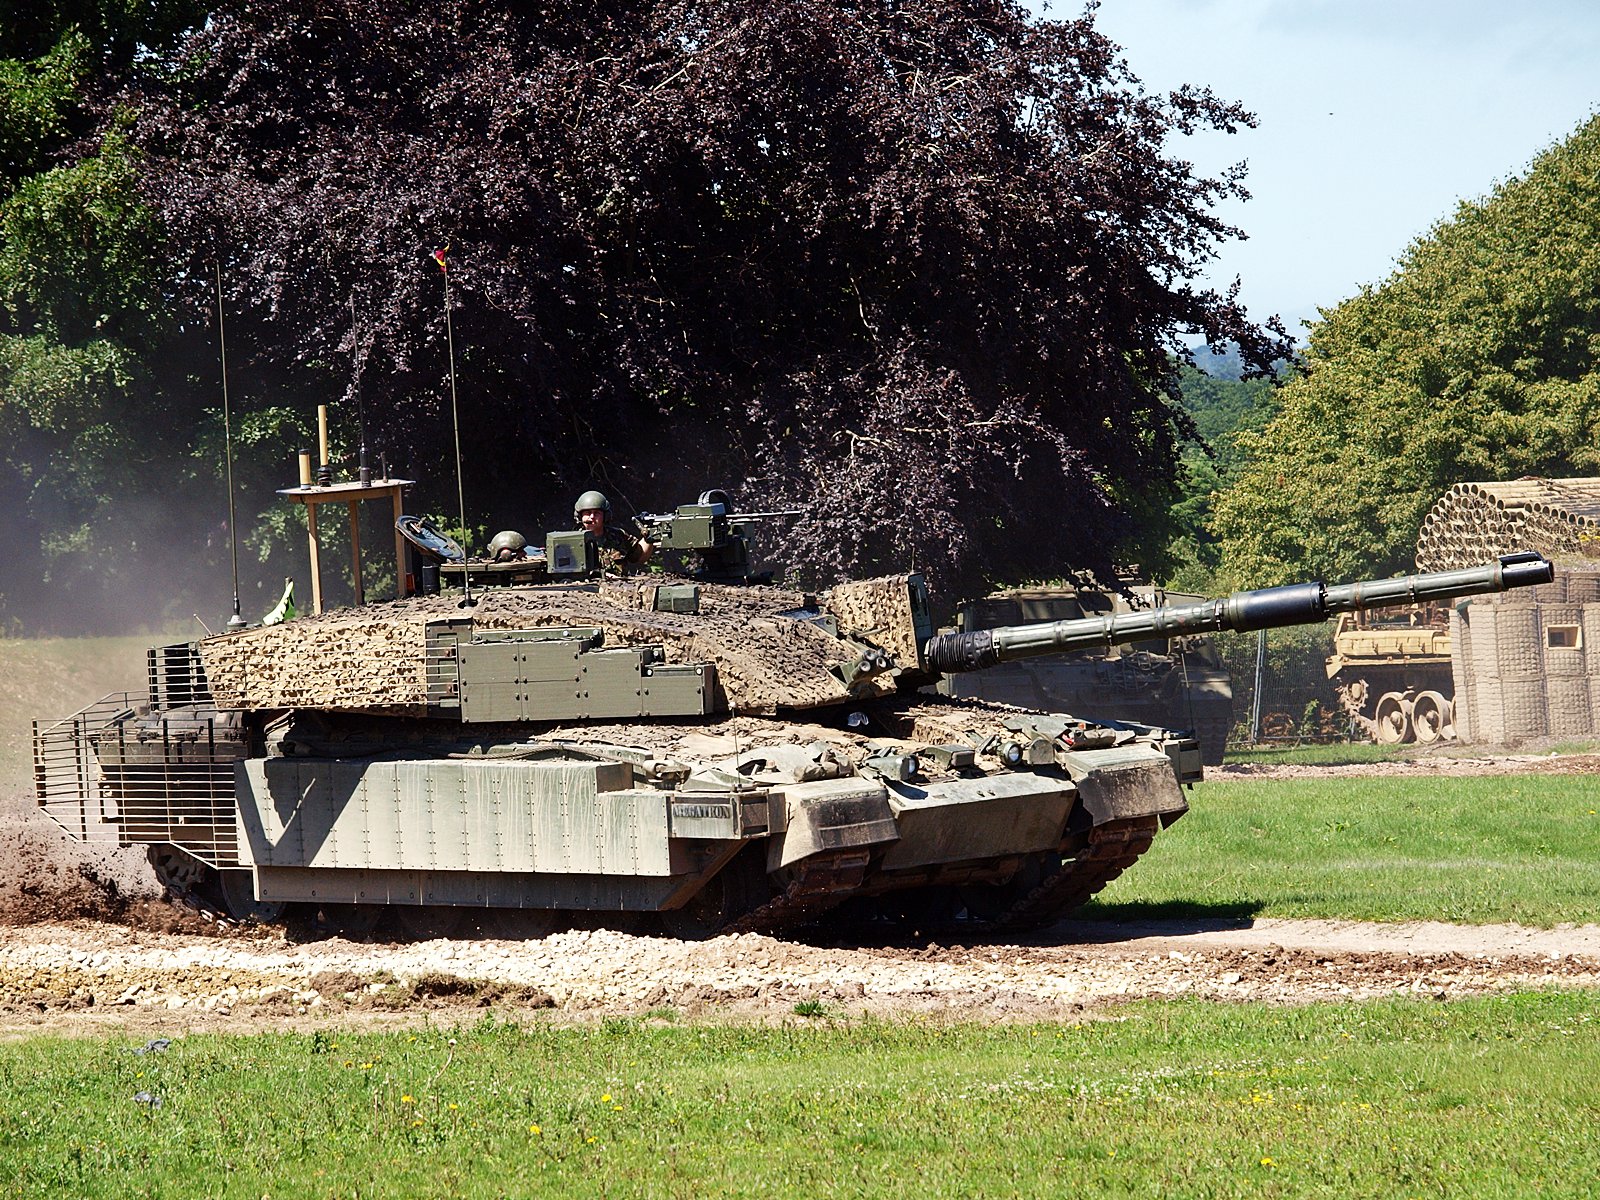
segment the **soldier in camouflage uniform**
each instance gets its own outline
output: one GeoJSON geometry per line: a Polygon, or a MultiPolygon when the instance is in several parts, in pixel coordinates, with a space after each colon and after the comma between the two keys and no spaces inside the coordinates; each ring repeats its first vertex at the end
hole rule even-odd
{"type": "Polygon", "coordinates": [[[617,563],[629,565],[638,565],[648,561],[654,550],[654,545],[640,535],[636,528],[629,530],[626,523],[614,520],[609,499],[600,491],[590,490],[582,494],[575,503],[574,516],[581,529],[597,538],[603,554],[614,556],[617,563]]]}

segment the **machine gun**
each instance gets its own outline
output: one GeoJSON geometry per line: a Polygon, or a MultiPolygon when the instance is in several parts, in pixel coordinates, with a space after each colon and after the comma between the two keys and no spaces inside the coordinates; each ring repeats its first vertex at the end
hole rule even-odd
{"type": "Polygon", "coordinates": [[[1507,555],[1480,567],[1336,585],[1310,582],[1236,593],[1224,598],[1122,614],[936,635],[923,642],[923,664],[928,671],[947,674],[980,670],[1003,662],[1038,655],[1106,647],[1143,640],[1226,631],[1247,631],[1320,622],[1342,612],[1427,603],[1549,583],[1555,574],[1552,563],[1535,552],[1507,555]]]}
{"type": "Polygon", "coordinates": [[[800,515],[801,509],[751,513],[734,513],[730,495],[720,488],[703,492],[696,503],[680,505],[672,513],[639,515],[645,538],[662,551],[669,571],[714,581],[731,582],[762,582],[750,570],[749,538],[757,521],[800,515]]]}

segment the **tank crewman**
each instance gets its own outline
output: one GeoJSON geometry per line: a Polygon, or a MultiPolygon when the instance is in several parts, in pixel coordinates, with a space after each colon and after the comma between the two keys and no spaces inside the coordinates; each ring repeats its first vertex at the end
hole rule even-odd
{"type": "Polygon", "coordinates": [[[497,533],[488,545],[487,554],[495,562],[508,562],[519,561],[527,558],[525,537],[517,531],[506,530],[497,533]]]}
{"type": "Polygon", "coordinates": [[[574,516],[582,529],[596,538],[602,549],[616,555],[620,562],[630,565],[637,565],[648,561],[654,552],[655,546],[638,533],[637,529],[630,530],[621,522],[614,519],[610,502],[604,494],[596,490],[589,490],[582,494],[575,503],[574,516]]]}

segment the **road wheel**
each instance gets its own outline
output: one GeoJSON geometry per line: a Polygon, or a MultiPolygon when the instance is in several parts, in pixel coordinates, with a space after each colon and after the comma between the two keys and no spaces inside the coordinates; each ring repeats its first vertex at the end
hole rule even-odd
{"type": "Polygon", "coordinates": [[[1013,876],[1003,884],[969,885],[960,889],[960,898],[970,917],[985,921],[994,921],[1026,899],[1048,878],[1061,869],[1064,860],[1059,853],[1037,853],[1028,856],[1013,876]]]}
{"type": "Polygon", "coordinates": [[[443,905],[394,905],[391,911],[393,924],[403,939],[410,941],[425,941],[454,936],[463,923],[463,913],[458,907],[443,905]]]}
{"type": "Polygon", "coordinates": [[[253,872],[247,868],[220,870],[219,889],[226,910],[231,917],[241,922],[270,924],[281,921],[287,905],[281,901],[258,900],[255,896],[253,872]]]}
{"type": "Polygon", "coordinates": [[[378,904],[330,904],[322,905],[315,910],[312,925],[319,935],[357,938],[370,934],[387,911],[387,906],[378,904]]]}
{"type": "Polygon", "coordinates": [[[486,908],[471,914],[469,924],[475,926],[476,937],[504,940],[539,940],[554,932],[558,923],[556,911],[547,909],[499,908],[486,908]]]}
{"type": "MultiPolygon", "coordinates": [[[[682,907],[661,912],[662,925],[669,936],[687,940],[700,940],[714,936],[726,926],[764,902],[770,893],[762,860],[757,854],[746,851],[739,854],[716,874],[682,907]]],[[[764,847],[758,844],[754,849],[764,854],[764,847]]]]}
{"type": "Polygon", "coordinates": [[[1432,744],[1446,737],[1451,724],[1451,703],[1436,691],[1424,691],[1417,695],[1412,704],[1411,720],[1416,742],[1420,744],[1432,744]]]}
{"type": "Polygon", "coordinates": [[[1376,741],[1383,744],[1399,744],[1411,742],[1414,737],[1410,708],[1403,696],[1397,692],[1388,692],[1379,699],[1376,712],[1376,741]]]}

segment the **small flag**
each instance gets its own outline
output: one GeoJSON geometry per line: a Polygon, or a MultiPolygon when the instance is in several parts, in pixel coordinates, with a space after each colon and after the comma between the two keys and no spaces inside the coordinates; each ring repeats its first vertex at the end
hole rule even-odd
{"type": "Polygon", "coordinates": [[[431,256],[438,265],[441,271],[448,274],[447,257],[451,245],[447,244],[444,248],[434,250],[431,256]]]}
{"type": "Polygon", "coordinates": [[[263,626],[270,626],[295,618],[297,614],[293,599],[294,582],[292,578],[286,578],[286,586],[282,597],[278,605],[262,619],[263,626]]]}

